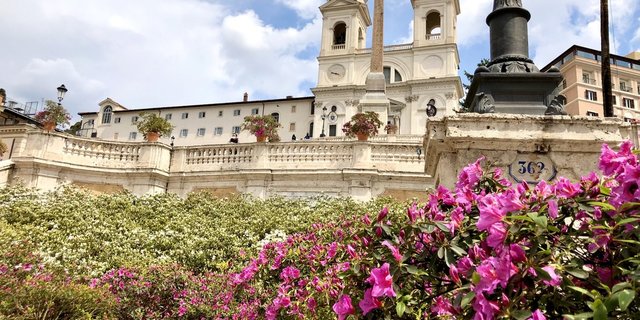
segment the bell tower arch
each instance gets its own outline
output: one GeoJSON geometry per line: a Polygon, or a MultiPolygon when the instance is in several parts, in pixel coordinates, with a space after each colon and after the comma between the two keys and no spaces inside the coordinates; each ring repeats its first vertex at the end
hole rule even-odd
{"type": "Polygon", "coordinates": [[[356,53],[357,50],[365,48],[366,36],[367,29],[371,24],[371,20],[367,4],[365,0],[329,0],[323,5],[319,7],[323,17],[322,38],[321,44],[320,57],[325,56],[351,54],[356,53]]]}
{"type": "Polygon", "coordinates": [[[456,33],[457,16],[460,14],[460,7],[459,0],[411,0],[414,11],[414,47],[426,46],[437,44],[455,44],[457,40],[456,33]]]}

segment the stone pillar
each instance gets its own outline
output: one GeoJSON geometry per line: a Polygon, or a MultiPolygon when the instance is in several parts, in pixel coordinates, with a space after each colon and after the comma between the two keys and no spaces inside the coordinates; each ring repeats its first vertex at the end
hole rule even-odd
{"type": "Polygon", "coordinates": [[[371,58],[370,71],[365,82],[366,92],[364,96],[359,102],[363,112],[369,111],[376,112],[383,123],[385,125],[388,117],[388,111],[390,103],[386,96],[386,83],[383,71],[383,63],[384,49],[383,40],[384,0],[375,0],[374,11],[373,35],[372,37],[373,41],[371,58]]]}

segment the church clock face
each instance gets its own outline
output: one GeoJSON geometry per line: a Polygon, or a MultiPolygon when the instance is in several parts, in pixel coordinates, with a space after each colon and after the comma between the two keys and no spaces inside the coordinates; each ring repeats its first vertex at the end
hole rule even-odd
{"type": "Polygon", "coordinates": [[[328,76],[331,81],[338,81],[345,77],[346,70],[344,66],[340,64],[334,64],[329,67],[328,72],[328,76]]]}

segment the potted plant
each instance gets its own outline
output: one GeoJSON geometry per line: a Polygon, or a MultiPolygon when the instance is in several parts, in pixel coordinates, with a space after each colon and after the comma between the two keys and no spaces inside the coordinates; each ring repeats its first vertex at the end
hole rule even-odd
{"type": "Polygon", "coordinates": [[[35,118],[37,121],[43,124],[45,130],[49,131],[54,130],[57,126],[62,125],[67,125],[70,123],[71,117],[67,110],[60,104],[50,100],[45,101],[46,106],[45,109],[36,113],[35,118]]]}
{"type": "Polygon", "coordinates": [[[140,119],[137,123],[137,127],[138,131],[142,133],[144,138],[148,141],[153,142],[157,141],[162,136],[166,136],[170,135],[174,127],[164,118],[154,113],[140,113],[140,119]]]}
{"type": "Polygon", "coordinates": [[[384,129],[387,133],[388,135],[392,135],[396,134],[397,130],[397,126],[389,121],[385,127],[384,129]]]}
{"type": "Polygon", "coordinates": [[[268,136],[272,142],[279,139],[277,132],[277,128],[282,126],[270,115],[264,116],[256,115],[254,116],[247,116],[244,118],[244,122],[241,127],[243,131],[244,130],[248,131],[252,134],[256,136],[258,142],[265,142],[268,136]]]}
{"type": "Polygon", "coordinates": [[[344,124],[342,130],[346,135],[346,136],[351,138],[356,137],[361,141],[366,141],[368,137],[376,135],[378,132],[378,127],[382,126],[383,123],[380,120],[377,113],[373,112],[366,112],[364,113],[358,113],[353,116],[350,121],[344,124]]]}

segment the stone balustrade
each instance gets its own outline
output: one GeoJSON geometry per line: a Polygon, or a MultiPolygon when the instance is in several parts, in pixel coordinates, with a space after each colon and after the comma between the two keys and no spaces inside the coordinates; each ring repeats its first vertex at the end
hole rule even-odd
{"type": "Polygon", "coordinates": [[[349,195],[365,200],[376,194],[392,192],[419,192],[432,182],[424,173],[424,157],[415,152],[421,147],[421,136],[378,136],[364,142],[346,138],[326,138],[291,142],[230,144],[174,147],[161,143],[104,141],[73,136],[58,132],[45,132],[31,125],[0,126],[0,138],[11,147],[11,153],[5,154],[0,178],[0,186],[18,179],[31,186],[50,191],[63,183],[71,183],[100,192],[125,189],[138,194],[170,191],[183,195],[195,190],[206,190],[249,193],[261,197],[277,194],[289,196],[315,195],[319,192],[344,196],[349,195]]]}

